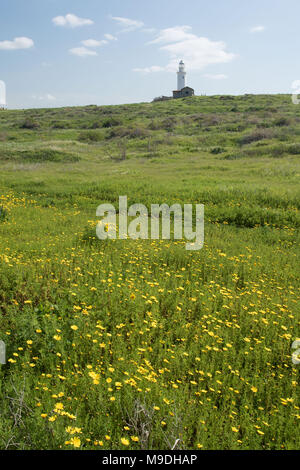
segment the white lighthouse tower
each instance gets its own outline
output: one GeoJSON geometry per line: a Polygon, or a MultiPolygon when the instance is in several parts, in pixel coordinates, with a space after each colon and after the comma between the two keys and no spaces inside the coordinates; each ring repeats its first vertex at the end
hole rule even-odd
{"type": "Polygon", "coordinates": [[[173,98],[185,98],[189,97],[194,96],[194,89],[190,87],[186,86],[186,76],[185,65],[182,59],[179,64],[179,68],[177,74],[177,90],[173,91],[173,98]]]}
{"type": "Polygon", "coordinates": [[[186,83],[185,85],[186,80],[186,76],[185,65],[182,59],[179,64],[179,69],[177,73],[177,90],[179,91],[186,87],[186,83]]]}
{"type": "Polygon", "coordinates": [[[4,81],[0,80],[0,109],[5,109],[6,107],[6,85],[4,81]]]}

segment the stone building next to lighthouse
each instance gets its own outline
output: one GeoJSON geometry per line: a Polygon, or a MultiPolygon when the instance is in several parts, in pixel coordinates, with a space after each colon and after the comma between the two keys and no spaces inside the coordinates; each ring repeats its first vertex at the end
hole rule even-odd
{"type": "Polygon", "coordinates": [[[186,86],[186,76],[185,65],[182,59],[179,64],[179,69],[177,73],[177,90],[173,91],[173,98],[182,98],[190,96],[194,96],[194,89],[190,87],[186,86]]]}

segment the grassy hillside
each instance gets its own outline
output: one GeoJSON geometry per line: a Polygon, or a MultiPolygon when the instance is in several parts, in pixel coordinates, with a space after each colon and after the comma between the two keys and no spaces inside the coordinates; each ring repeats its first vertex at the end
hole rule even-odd
{"type": "Polygon", "coordinates": [[[178,438],[177,449],[298,449],[300,444],[299,365],[293,365],[291,345],[299,335],[300,110],[287,95],[245,95],[240,97],[220,96],[190,98],[165,102],[103,107],[91,106],[76,108],[0,111],[0,339],[6,342],[8,362],[0,367],[0,449],[171,449],[178,438]],[[96,207],[105,201],[118,205],[119,195],[128,195],[129,204],[180,203],[203,203],[205,207],[205,247],[199,252],[189,252],[184,249],[185,241],[116,240],[100,241],[95,237],[96,207]]]}

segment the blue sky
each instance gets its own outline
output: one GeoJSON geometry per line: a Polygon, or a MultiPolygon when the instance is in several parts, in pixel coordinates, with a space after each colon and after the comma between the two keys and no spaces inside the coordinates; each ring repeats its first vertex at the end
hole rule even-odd
{"type": "Polygon", "coordinates": [[[94,104],[102,105],[148,101],[159,95],[169,95],[176,86],[176,67],[179,59],[185,59],[187,70],[187,84],[195,89],[196,94],[290,93],[292,81],[300,79],[299,53],[300,49],[300,0],[252,0],[248,2],[239,0],[73,0],[1,0],[0,11],[0,79],[6,83],[8,108],[49,107],[94,104]]]}

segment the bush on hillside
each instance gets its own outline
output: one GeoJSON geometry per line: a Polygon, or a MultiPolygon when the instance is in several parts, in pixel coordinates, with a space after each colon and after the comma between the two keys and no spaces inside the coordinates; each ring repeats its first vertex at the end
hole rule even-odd
{"type": "Polygon", "coordinates": [[[277,118],[274,122],[273,120],[273,124],[278,127],[281,127],[290,125],[290,119],[287,118],[282,116],[282,117],[277,118]]]}
{"type": "Polygon", "coordinates": [[[41,149],[34,151],[23,151],[18,153],[17,156],[22,160],[33,162],[77,162],[81,158],[75,155],[60,151],[51,149],[41,149]]]}
{"type": "Polygon", "coordinates": [[[71,126],[69,122],[67,121],[53,121],[52,124],[52,128],[55,129],[67,129],[71,128],[71,126]]]}
{"type": "Polygon", "coordinates": [[[91,131],[84,131],[79,134],[78,139],[80,142],[91,143],[95,143],[99,142],[103,140],[103,137],[101,133],[99,132],[94,131],[90,130],[91,131]]]}
{"type": "Polygon", "coordinates": [[[35,130],[39,128],[40,126],[39,122],[33,120],[29,118],[25,119],[20,125],[20,129],[24,129],[35,130]]]}
{"type": "Polygon", "coordinates": [[[145,129],[139,127],[133,128],[117,127],[112,129],[106,137],[106,139],[121,138],[128,137],[126,138],[132,139],[136,138],[138,139],[142,139],[148,136],[149,136],[149,131],[145,129]]]}
{"type": "Polygon", "coordinates": [[[236,140],[239,145],[245,145],[265,139],[268,139],[273,137],[273,133],[271,129],[265,129],[263,130],[256,130],[249,134],[244,135],[236,140]]]}
{"type": "Polygon", "coordinates": [[[225,152],[225,149],[221,147],[213,147],[210,151],[210,153],[215,155],[225,152]]]}
{"type": "Polygon", "coordinates": [[[117,118],[106,118],[102,123],[102,127],[104,128],[108,128],[115,127],[121,125],[121,121],[116,119],[117,118]]]}
{"type": "Polygon", "coordinates": [[[299,155],[300,153],[300,143],[295,143],[288,146],[288,153],[292,154],[293,155],[299,155]]]}

